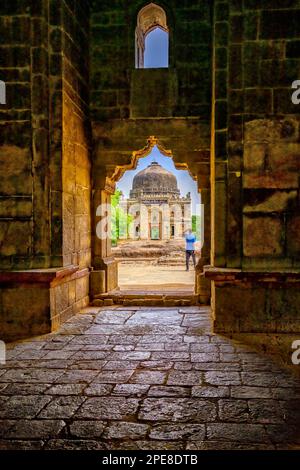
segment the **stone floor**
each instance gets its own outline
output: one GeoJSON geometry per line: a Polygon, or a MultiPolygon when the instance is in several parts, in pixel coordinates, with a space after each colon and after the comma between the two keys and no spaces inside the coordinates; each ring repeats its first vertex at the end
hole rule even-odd
{"type": "Polygon", "coordinates": [[[57,333],[9,346],[7,362],[0,370],[0,449],[177,449],[273,449],[300,448],[300,382],[270,358],[262,356],[243,345],[211,333],[209,309],[192,307],[179,309],[147,308],[117,308],[108,309],[88,308],[65,324],[57,333]]]}

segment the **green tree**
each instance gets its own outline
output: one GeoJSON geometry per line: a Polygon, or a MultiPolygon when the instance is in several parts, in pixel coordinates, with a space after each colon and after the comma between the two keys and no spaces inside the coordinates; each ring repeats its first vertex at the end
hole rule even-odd
{"type": "Polygon", "coordinates": [[[200,216],[198,215],[192,215],[192,231],[196,236],[197,240],[201,239],[200,238],[201,233],[200,226],[200,216]]]}
{"type": "Polygon", "coordinates": [[[121,191],[117,189],[111,198],[111,235],[112,245],[115,246],[117,245],[117,241],[121,238],[127,238],[129,224],[132,222],[133,218],[132,216],[126,213],[120,205],[120,200],[122,195],[121,191]]]}

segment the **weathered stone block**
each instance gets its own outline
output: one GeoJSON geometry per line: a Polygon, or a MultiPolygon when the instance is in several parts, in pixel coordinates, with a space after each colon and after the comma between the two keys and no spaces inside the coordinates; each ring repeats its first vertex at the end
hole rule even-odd
{"type": "Polygon", "coordinates": [[[268,157],[268,162],[273,171],[277,170],[294,171],[300,170],[300,160],[299,156],[300,152],[300,143],[292,143],[286,142],[284,143],[278,143],[275,145],[269,146],[268,157]]]}
{"type": "Polygon", "coordinates": [[[271,213],[278,212],[288,211],[291,204],[295,204],[297,201],[297,191],[277,191],[269,190],[261,189],[263,190],[256,189],[258,190],[246,190],[244,194],[244,213],[255,212],[267,212],[271,213]]]}
{"type": "Polygon", "coordinates": [[[287,228],[287,248],[288,252],[290,255],[299,257],[300,255],[300,214],[295,214],[297,215],[292,216],[288,219],[287,228]]]}
{"type": "Polygon", "coordinates": [[[270,256],[278,256],[283,254],[283,227],[281,219],[277,217],[266,216],[262,217],[250,217],[244,216],[244,232],[243,247],[244,255],[249,257],[270,256]]]}
{"type": "Polygon", "coordinates": [[[5,145],[0,146],[0,190],[1,194],[10,195],[30,195],[32,191],[31,159],[30,148],[21,148],[15,145],[5,145]]]}
{"type": "Polygon", "coordinates": [[[8,256],[21,255],[26,256],[30,255],[32,246],[32,224],[30,221],[12,220],[6,221],[0,221],[0,245],[1,247],[0,252],[2,256],[8,256]]]}
{"type": "Polygon", "coordinates": [[[92,270],[90,274],[90,294],[92,298],[101,293],[105,292],[105,271],[103,270],[92,270]]]}
{"type": "Polygon", "coordinates": [[[2,286],[0,293],[0,312],[1,338],[9,341],[21,338],[33,336],[50,332],[51,327],[50,316],[50,299],[48,289],[40,285],[33,284],[22,287],[19,285],[6,287],[2,286]]]}
{"type": "Polygon", "coordinates": [[[264,168],[265,164],[265,160],[267,149],[267,145],[263,143],[246,143],[244,147],[244,166],[245,170],[260,170],[264,168]]]}

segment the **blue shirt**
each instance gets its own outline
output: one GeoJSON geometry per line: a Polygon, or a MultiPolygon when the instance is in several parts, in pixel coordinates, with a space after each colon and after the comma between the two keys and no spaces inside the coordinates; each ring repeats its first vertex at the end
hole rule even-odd
{"type": "Polygon", "coordinates": [[[194,234],[192,233],[190,233],[185,235],[186,245],[186,250],[188,251],[192,251],[196,248],[194,248],[195,241],[196,243],[196,238],[194,234]]]}

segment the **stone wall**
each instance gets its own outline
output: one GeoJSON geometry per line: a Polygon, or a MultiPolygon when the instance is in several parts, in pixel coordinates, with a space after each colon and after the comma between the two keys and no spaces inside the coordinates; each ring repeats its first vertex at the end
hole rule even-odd
{"type": "Polygon", "coordinates": [[[0,26],[1,30],[0,49],[0,78],[6,82],[7,103],[0,106],[0,230],[1,236],[0,253],[1,267],[7,269],[12,268],[25,268],[33,266],[45,265],[45,258],[49,256],[49,229],[48,192],[44,198],[38,198],[35,192],[48,187],[48,174],[46,165],[48,158],[48,147],[47,143],[48,127],[47,83],[48,75],[47,61],[45,59],[47,44],[47,22],[43,9],[43,0],[34,3],[25,1],[14,4],[10,2],[2,2],[0,10],[0,26]]]}
{"type": "Polygon", "coordinates": [[[239,301],[239,290],[235,290],[235,281],[216,281],[214,302],[217,328],[224,331],[240,327],[249,332],[267,328],[267,318],[275,312],[283,330],[285,318],[290,331],[300,329],[296,320],[290,321],[288,315],[297,308],[294,293],[297,284],[290,284],[288,276],[283,283],[255,281],[250,271],[262,271],[277,276],[282,271],[299,270],[300,255],[299,246],[299,168],[299,108],[292,103],[292,82],[299,78],[300,55],[298,50],[300,32],[298,19],[300,14],[299,2],[291,0],[273,1],[246,0],[242,2],[230,1],[215,1],[214,24],[215,43],[214,60],[214,131],[212,160],[213,238],[212,263],[214,267],[242,269],[244,274],[249,271],[248,282],[245,274],[242,286],[245,298],[257,303],[261,300],[255,314],[250,308],[248,321],[241,320],[245,314],[245,304],[239,301]],[[229,298],[234,308],[234,315],[240,320],[232,325],[233,310],[229,306],[229,298]],[[280,288],[281,297],[273,294],[273,288],[280,288]]]}
{"type": "Polygon", "coordinates": [[[291,103],[292,82],[298,78],[300,58],[296,51],[300,33],[296,19],[300,13],[299,4],[295,1],[264,2],[249,0],[244,2],[228,1],[216,1],[214,18],[215,48],[214,54],[215,114],[215,150],[216,188],[214,194],[216,201],[215,219],[219,221],[216,228],[214,252],[216,265],[231,267],[286,267],[299,266],[299,251],[291,246],[290,234],[297,230],[299,207],[299,165],[297,157],[300,151],[299,138],[299,108],[291,103]]]}
{"type": "Polygon", "coordinates": [[[89,52],[88,40],[89,30],[89,1],[84,0],[76,1],[37,0],[13,3],[3,1],[0,8],[1,37],[0,42],[1,54],[0,73],[7,86],[7,105],[0,105],[0,225],[1,241],[0,246],[1,268],[7,271],[18,270],[19,278],[12,281],[5,272],[1,272],[2,289],[0,296],[0,312],[1,322],[7,338],[19,331],[18,337],[38,332],[38,326],[32,330],[33,320],[29,319],[22,308],[15,310],[14,303],[26,304],[30,302],[33,284],[37,288],[36,305],[40,310],[42,319],[36,321],[41,333],[47,328],[54,328],[80,308],[88,303],[88,280],[91,255],[90,202],[90,148],[88,80],[89,52]],[[54,272],[61,272],[61,267],[67,267],[67,274],[56,279],[54,272]],[[41,285],[38,280],[41,272],[48,279],[41,285]],[[24,318],[29,320],[24,328],[24,318]],[[54,286],[52,282],[53,275],[56,280],[54,286]]]}
{"type": "Polygon", "coordinates": [[[93,121],[134,117],[138,106],[143,106],[142,113],[137,113],[139,117],[167,117],[198,116],[209,123],[211,100],[211,2],[200,0],[179,1],[174,0],[154,2],[165,10],[170,31],[170,67],[166,69],[158,69],[153,72],[146,69],[135,69],[135,33],[138,13],[146,3],[140,0],[120,2],[116,0],[107,1],[93,0],[91,12],[91,109],[93,121]],[[142,87],[143,95],[138,94],[142,87]]]}

